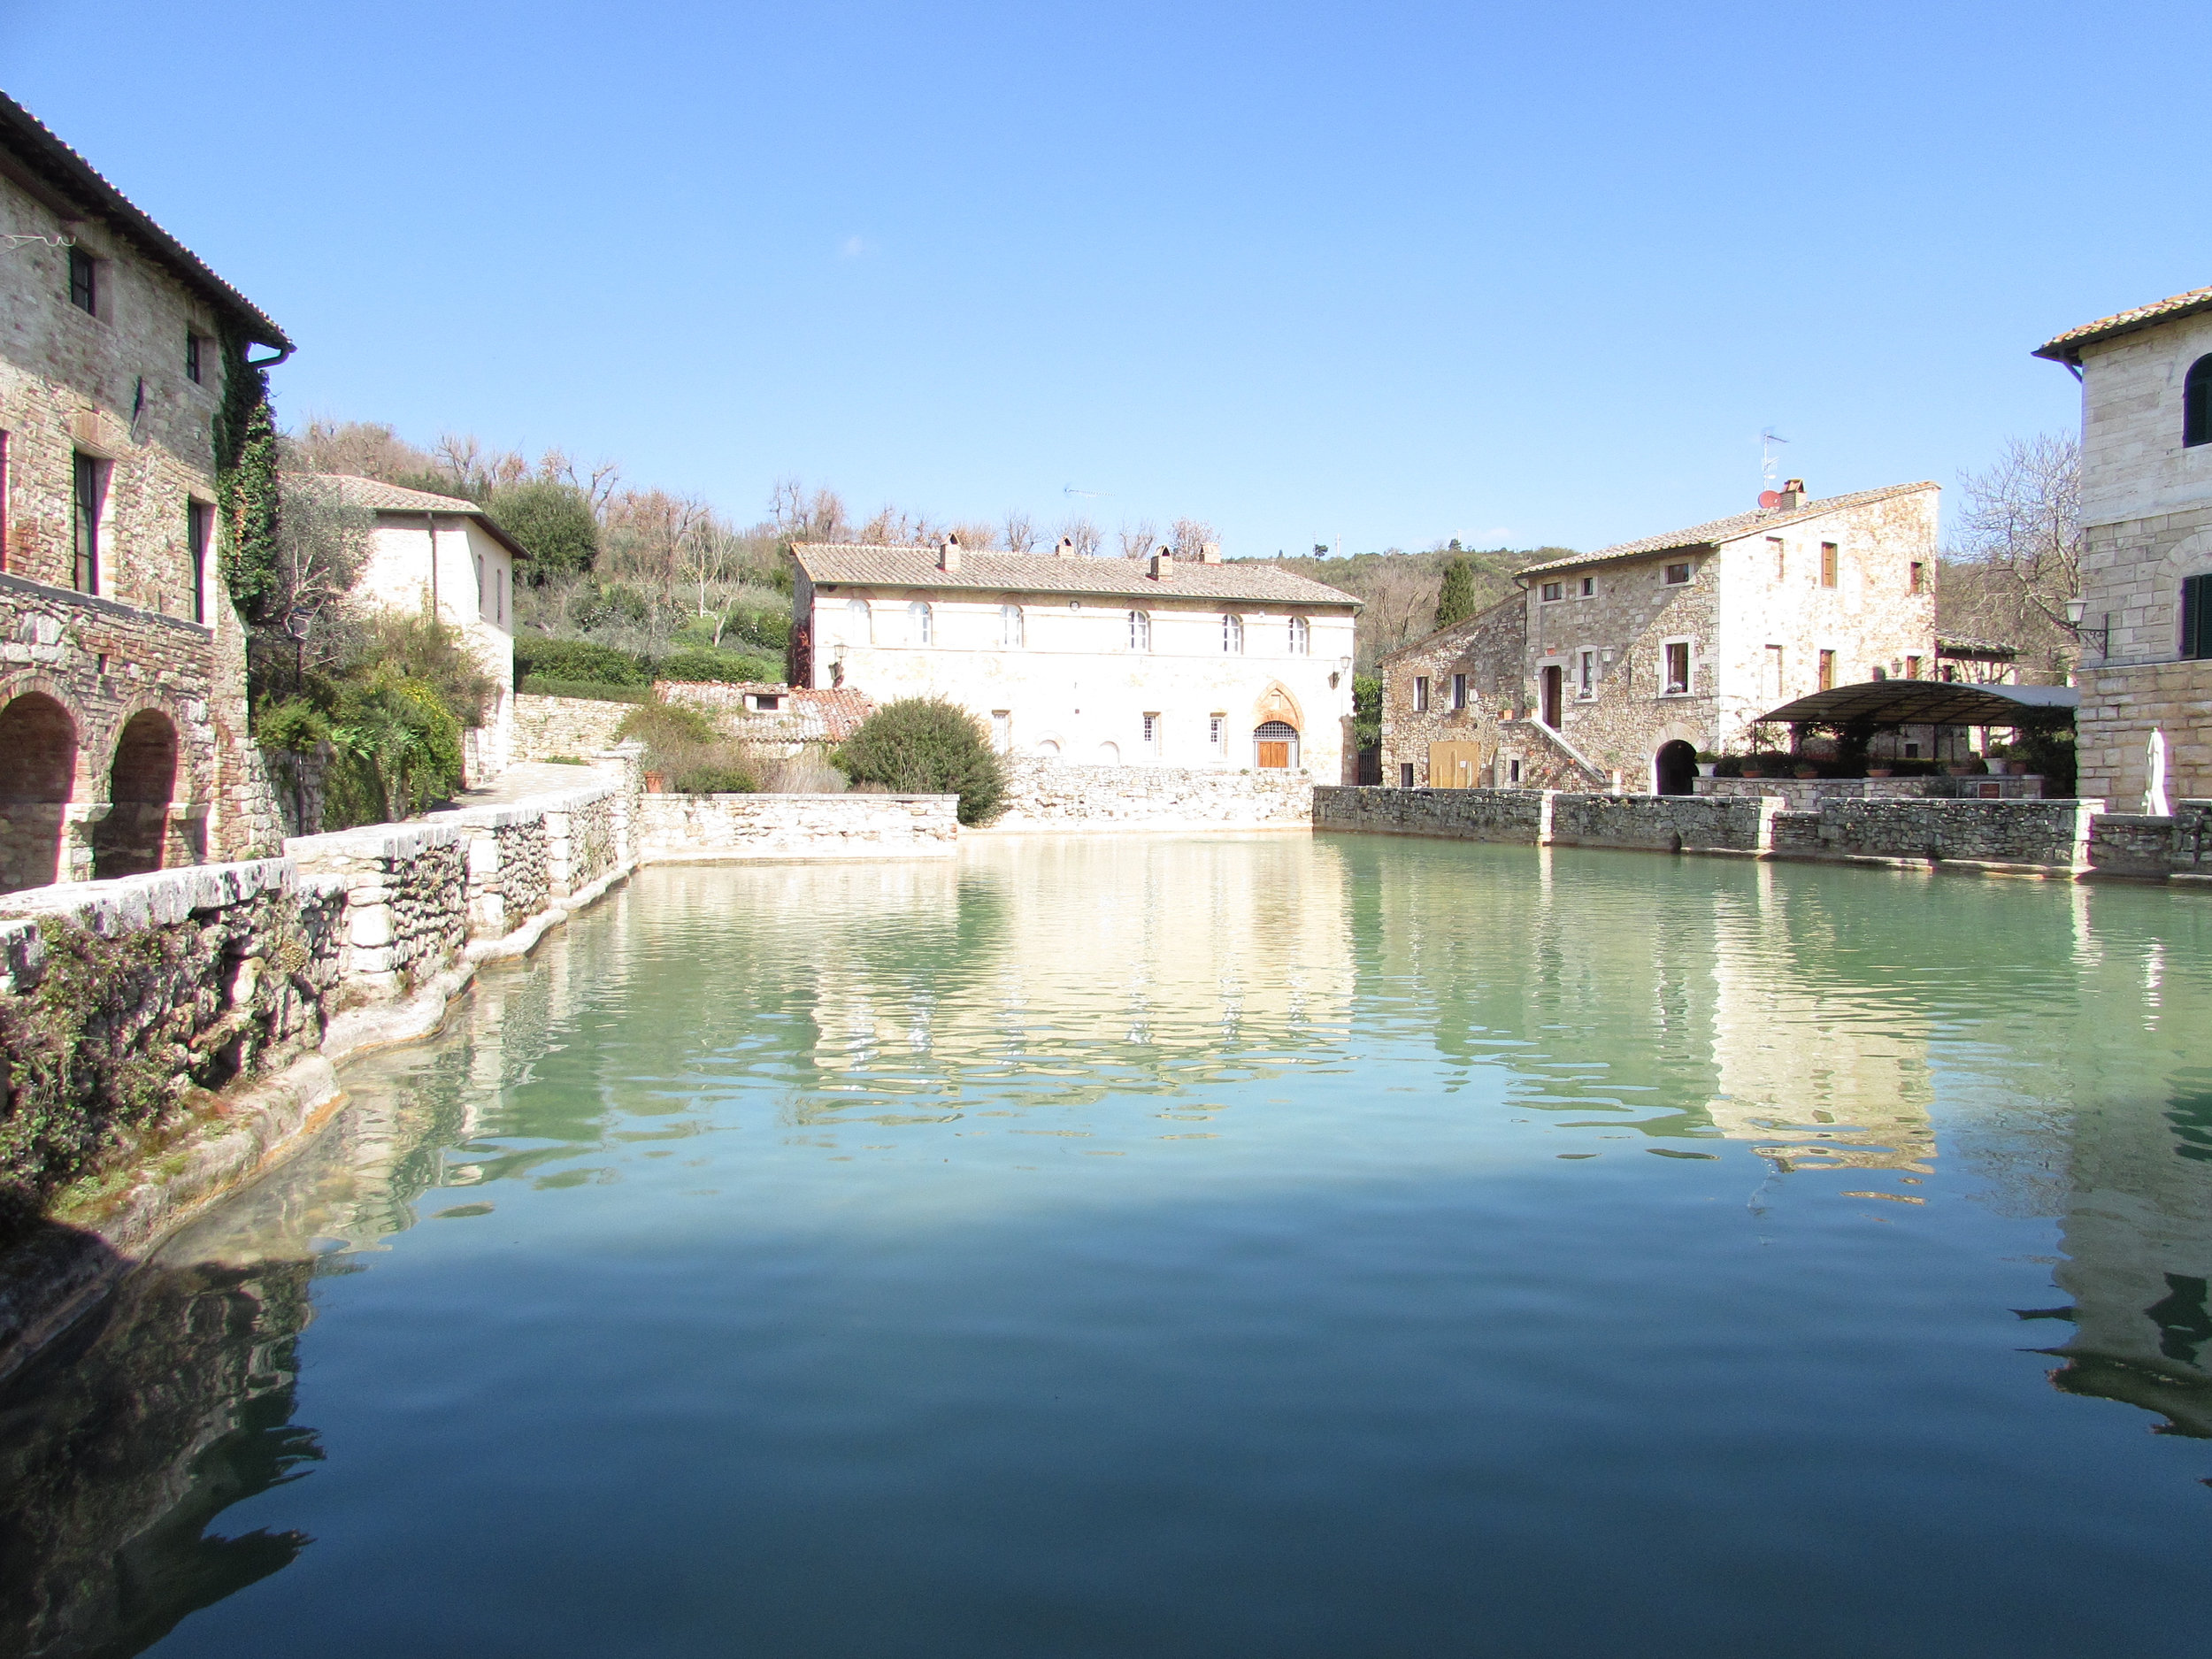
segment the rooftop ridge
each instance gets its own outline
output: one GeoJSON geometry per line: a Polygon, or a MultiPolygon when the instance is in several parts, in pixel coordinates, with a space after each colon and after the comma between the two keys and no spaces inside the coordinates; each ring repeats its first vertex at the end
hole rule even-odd
{"type": "Polygon", "coordinates": [[[1793,510],[1758,509],[1677,530],[1521,568],[1518,576],[1578,568],[1593,564],[1711,544],[1764,529],[1791,525],[1827,513],[1941,487],[1934,480],[1919,480],[1808,501],[1793,510]]]}
{"type": "Polygon", "coordinates": [[[2056,335],[2032,352],[2032,356],[2065,364],[2078,365],[2080,347],[2161,322],[2212,309],[2212,286],[2191,290],[2086,323],[2056,335]]]}

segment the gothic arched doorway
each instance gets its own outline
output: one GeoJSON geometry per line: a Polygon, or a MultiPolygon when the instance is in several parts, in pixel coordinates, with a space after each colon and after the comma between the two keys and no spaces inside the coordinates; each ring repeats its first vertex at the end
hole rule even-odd
{"type": "Polygon", "coordinates": [[[111,772],[110,807],[92,834],[95,880],[160,870],[177,768],[178,747],[175,727],[165,714],[143,710],[127,722],[118,741],[111,772]]]}
{"type": "Polygon", "coordinates": [[[1298,763],[1298,732],[1295,726],[1280,720],[1270,720],[1258,726],[1254,732],[1256,768],[1263,770],[1295,769],[1298,763]]]}
{"type": "Polygon", "coordinates": [[[1655,757],[1655,776],[1656,793],[1663,795],[1686,795],[1694,794],[1696,772],[1696,751],[1693,745],[1681,740],[1674,740],[1661,745],[1655,757]]]}
{"type": "Polygon", "coordinates": [[[73,793],[77,743],[75,723],[61,703],[42,693],[27,693],[11,701],[0,713],[0,892],[49,885],[61,879],[61,845],[65,810],[73,793]]]}

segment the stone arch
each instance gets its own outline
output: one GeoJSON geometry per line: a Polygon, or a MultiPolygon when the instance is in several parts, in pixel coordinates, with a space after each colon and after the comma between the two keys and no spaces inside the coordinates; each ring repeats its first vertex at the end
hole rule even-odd
{"type": "Polygon", "coordinates": [[[1694,745],[1677,737],[1663,743],[1655,750],[1653,764],[1655,793],[1661,795],[1687,795],[1695,793],[1696,754],[1694,745]]]}
{"type": "Polygon", "coordinates": [[[63,863],[65,826],[69,805],[77,790],[79,720],[61,700],[45,689],[21,689],[0,708],[0,892],[48,885],[67,877],[63,863]]]}
{"type": "Polygon", "coordinates": [[[104,879],[160,869],[168,852],[170,812],[179,771],[180,744],[177,726],[165,711],[143,708],[127,718],[116,739],[110,767],[107,810],[95,826],[92,839],[94,879],[104,879]]]}
{"type": "Polygon", "coordinates": [[[1255,727],[1272,722],[1286,724],[1303,732],[1306,723],[1297,700],[1279,680],[1271,682],[1253,706],[1251,724],[1255,727]]]}
{"type": "MultiPolygon", "coordinates": [[[[2157,660],[2178,653],[2182,641],[2181,596],[2185,578],[2212,574],[2212,530],[2200,530],[2176,542],[2159,561],[2156,591],[2149,595],[2144,629],[2151,634],[2147,641],[2132,649],[2118,648],[2131,655],[2147,654],[2157,660]]],[[[2092,613],[2084,619],[2092,627],[2106,625],[2106,618],[2092,613]]]]}

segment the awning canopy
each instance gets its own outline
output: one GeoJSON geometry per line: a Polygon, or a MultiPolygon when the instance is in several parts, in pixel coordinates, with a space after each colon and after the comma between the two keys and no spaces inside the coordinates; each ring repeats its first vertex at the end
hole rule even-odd
{"type": "Polygon", "coordinates": [[[2079,692],[2069,687],[1997,685],[1933,680],[1889,679],[1834,687],[1796,699],[1759,717],[1759,723],[1893,726],[1924,725],[2019,726],[2070,725],[2078,703],[2079,692]]]}

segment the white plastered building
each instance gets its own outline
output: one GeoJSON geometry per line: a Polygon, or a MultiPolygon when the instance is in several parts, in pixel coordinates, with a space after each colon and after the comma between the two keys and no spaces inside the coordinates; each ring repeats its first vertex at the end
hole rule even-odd
{"type": "Polygon", "coordinates": [[[388,610],[420,613],[426,608],[460,632],[499,689],[484,724],[464,732],[465,781],[475,785],[503,772],[511,758],[514,698],[513,596],[516,562],[528,554],[475,503],[349,475],[318,475],[352,505],[374,516],[371,550],[353,587],[355,597],[388,610]]]}
{"type": "Polygon", "coordinates": [[[1005,752],[1089,764],[1304,771],[1330,783],[1348,775],[1356,598],[1264,562],[1221,563],[1217,550],[1179,561],[1164,549],[1147,561],[1077,557],[1069,545],[1048,556],[966,551],[950,541],[938,548],[809,544],[795,546],[792,679],[802,687],[857,688],[879,704],[908,696],[941,696],[971,710],[1005,752]]]}

